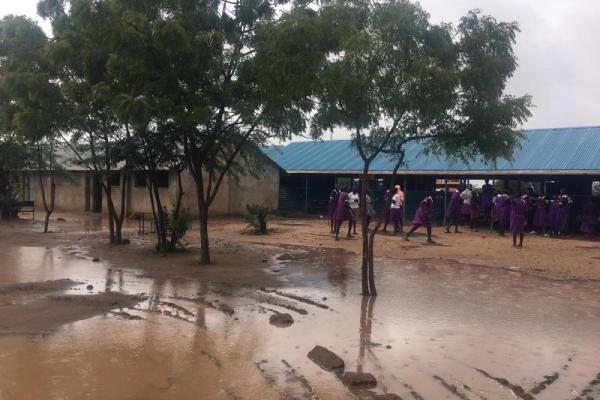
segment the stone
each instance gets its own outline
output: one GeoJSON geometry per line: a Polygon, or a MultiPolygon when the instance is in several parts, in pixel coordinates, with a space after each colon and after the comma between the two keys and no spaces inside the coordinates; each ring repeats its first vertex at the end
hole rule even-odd
{"type": "Polygon", "coordinates": [[[269,320],[270,324],[271,324],[278,327],[287,327],[291,326],[294,322],[293,318],[290,314],[286,313],[278,313],[270,316],[269,320]]]}
{"type": "Polygon", "coordinates": [[[121,244],[124,245],[129,245],[130,243],[130,239],[124,238],[126,239],[122,239],[121,244]]]}
{"type": "Polygon", "coordinates": [[[390,393],[386,394],[375,395],[372,400],[402,400],[402,398],[401,397],[397,395],[392,393],[390,393]]]}
{"type": "Polygon", "coordinates": [[[66,222],[66,219],[65,219],[61,217],[57,218],[57,221],[64,222],[66,222]]]}
{"type": "Polygon", "coordinates": [[[94,286],[90,284],[91,285],[87,285],[86,289],[89,291],[93,290],[94,288],[94,286]]]}
{"type": "Polygon", "coordinates": [[[343,383],[349,386],[373,387],[377,385],[377,381],[375,377],[369,373],[355,372],[345,372],[341,378],[343,383]]]}
{"type": "Polygon", "coordinates": [[[307,354],[308,358],[325,370],[343,370],[345,365],[343,360],[338,356],[334,353],[327,349],[321,346],[317,345],[307,354]]]}
{"type": "Polygon", "coordinates": [[[97,257],[95,257],[91,260],[94,262],[98,262],[101,260],[97,257]]]}

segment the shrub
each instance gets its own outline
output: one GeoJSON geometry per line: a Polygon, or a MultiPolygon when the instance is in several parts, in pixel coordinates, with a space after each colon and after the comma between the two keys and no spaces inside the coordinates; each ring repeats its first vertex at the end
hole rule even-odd
{"type": "Polygon", "coordinates": [[[174,249],[178,241],[183,238],[189,229],[192,223],[193,218],[191,213],[186,209],[182,209],[175,215],[167,214],[167,228],[171,239],[170,241],[171,249],[174,249]]]}
{"type": "Polygon", "coordinates": [[[270,210],[267,206],[261,205],[246,205],[247,213],[245,218],[248,223],[248,228],[253,229],[254,233],[259,234],[268,234],[267,226],[267,222],[270,210]]]}

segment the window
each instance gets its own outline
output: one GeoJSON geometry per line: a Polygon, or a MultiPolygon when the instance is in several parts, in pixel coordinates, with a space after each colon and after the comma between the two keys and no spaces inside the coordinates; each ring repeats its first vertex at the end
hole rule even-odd
{"type": "Polygon", "coordinates": [[[109,178],[109,182],[111,186],[120,186],[121,177],[120,173],[112,173],[109,178]]]}
{"type": "MultiPolygon", "coordinates": [[[[156,175],[157,186],[160,188],[169,188],[169,171],[156,171],[156,175]]],[[[135,187],[146,187],[146,178],[149,174],[145,172],[135,172],[134,183],[135,187]]]]}
{"type": "Polygon", "coordinates": [[[167,188],[169,187],[169,171],[157,171],[156,174],[157,185],[158,187],[167,188]]]}
{"type": "Polygon", "coordinates": [[[146,174],[144,173],[135,173],[134,180],[134,186],[137,187],[145,187],[146,185],[146,174]]]}

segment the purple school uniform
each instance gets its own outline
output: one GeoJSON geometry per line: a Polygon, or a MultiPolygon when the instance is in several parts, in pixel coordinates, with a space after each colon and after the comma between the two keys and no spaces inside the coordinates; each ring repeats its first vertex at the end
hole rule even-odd
{"type": "Polygon", "coordinates": [[[411,223],[415,225],[420,225],[428,227],[431,227],[431,223],[432,199],[429,197],[422,201],[416,212],[414,217],[411,223]]]}
{"type": "Polygon", "coordinates": [[[328,215],[329,219],[333,219],[337,205],[337,203],[339,195],[338,191],[334,189],[331,193],[329,198],[328,209],[328,215]]]}
{"type": "Polygon", "coordinates": [[[510,231],[513,233],[523,233],[524,231],[527,219],[527,212],[528,208],[527,204],[525,200],[519,198],[511,199],[510,218],[510,231]]]}
{"type": "Polygon", "coordinates": [[[503,195],[500,203],[501,205],[501,213],[499,223],[505,228],[509,228],[510,226],[511,214],[511,200],[509,196],[507,195],[503,195]]]}
{"type": "Polygon", "coordinates": [[[503,211],[502,210],[502,201],[503,197],[501,194],[497,194],[495,198],[494,205],[494,211],[493,215],[495,224],[500,222],[503,211]]]}
{"type": "Polygon", "coordinates": [[[453,193],[450,202],[447,208],[446,214],[449,219],[456,219],[460,218],[462,203],[462,199],[460,199],[460,194],[458,191],[454,192],[453,193]]]}
{"type": "Polygon", "coordinates": [[[489,210],[492,208],[493,204],[493,189],[492,185],[486,184],[482,186],[481,204],[481,208],[484,210],[489,210]]]}
{"type": "Polygon", "coordinates": [[[568,229],[570,224],[570,219],[571,207],[570,198],[567,196],[561,196],[561,197],[558,203],[558,207],[556,219],[555,224],[555,229],[558,231],[564,231],[568,229]]]}
{"type": "Polygon", "coordinates": [[[556,223],[558,212],[558,201],[556,200],[550,200],[548,204],[548,211],[546,217],[546,227],[553,229],[553,230],[556,229],[556,223]]]}
{"type": "Polygon", "coordinates": [[[544,228],[546,225],[547,203],[544,197],[539,197],[536,201],[536,208],[533,220],[533,224],[534,228],[544,228]]]}
{"type": "Polygon", "coordinates": [[[582,212],[582,220],[580,228],[580,231],[584,233],[591,234],[595,232],[598,221],[599,216],[597,207],[595,203],[590,201],[584,205],[582,212]]]}
{"type": "Polygon", "coordinates": [[[348,204],[349,198],[347,193],[343,191],[339,193],[336,209],[334,215],[334,219],[341,222],[344,221],[350,221],[352,218],[351,212],[348,204]]]}

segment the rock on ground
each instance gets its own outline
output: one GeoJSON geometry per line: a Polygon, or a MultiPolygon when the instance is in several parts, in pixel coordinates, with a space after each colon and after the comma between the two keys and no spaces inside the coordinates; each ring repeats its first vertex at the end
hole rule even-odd
{"type": "Polygon", "coordinates": [[[343,370],[345,365],[343,360],[338,356],[334,353],[327,349],[321,346],[317,345],[308,353],[308,358],[310,359],[322,368],[326,370],[343,370]]]}
{"type": "Polygon", "coordinates": [[[286,313],[278,313],[270,316],[269,321],[271,324],[280,327],[287,327],[291,326],[294,322],[293,318],[290,314],[286,313]]]}
{"type": "Polygon", "coordinates": [[[375,395],[373,398],[373,400],[401,400],[403,399],[399,396],[395,394],[389,393],[390,394],[385,394],[375,395]]]}
{"type": "Polygon", "coordinates": [[[377,385],[377,381],[375,377],[369,373],[355,372],[345,372],[341,378],[343,383],[349,386],[360,386],[371,387],[377,385]]]}

